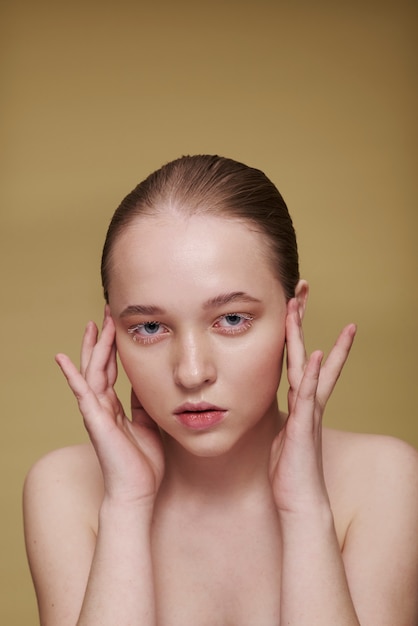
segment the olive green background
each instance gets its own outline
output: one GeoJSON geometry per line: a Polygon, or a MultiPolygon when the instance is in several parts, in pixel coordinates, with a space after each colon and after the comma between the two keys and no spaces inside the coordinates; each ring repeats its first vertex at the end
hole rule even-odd
{"type": "MultiPolygon", "coordinates": [[[[344,429],[392,434],[418,445],[416,410],[417,340],[416,240],[417,236],[417,3],[408,1],[309,1],[235,0],[135,2],[127,1],[18,1],[0,2],[2,63],[1,94],[1,327],[1,500],[0,622],[12,626],[37,624],[35,601],[24,552],[20,506],[22,482],[30,465],[50,449],[86,440],[78,411],[52,356],[62,350],[77,358],[81,334],[88,319],[100,320],[103,305],[99,280],[99,257],[108,220],[122,197],[149,172],[182,153],[217,152],[261,168],[277,183],[291,210],[299,238],[302,272],[312,285],[305,327],[308,349],[329,349],[342,325],[354,320],[360,325],[355,347],[327,412],[326,423],[344,429]]],[[[121,384],[121,393],[126,397],[127,385],[121,384]]]]}

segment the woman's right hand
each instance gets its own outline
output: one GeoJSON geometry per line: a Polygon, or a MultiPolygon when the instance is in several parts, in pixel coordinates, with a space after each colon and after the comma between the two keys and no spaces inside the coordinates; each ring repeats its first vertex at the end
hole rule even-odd
{"type": "Polygon", "coordinates": [[[117,376],[115,333],[114,323],[110,316],[106,313],[100,338],[96,324],[91,322],[87,325],[82,344],[80,372],[67,355],[61,354],[56,355],[56,360],[77,400],[86,428],[99,460],[104,478],[105,497],[115,502],[126,503],[139,502],[153,505],[157,493],[164,473],[164,455],[161,437],[158,427],[145,411],[132,390],[132,420],[128,419],[114,389],[117,376]]]}

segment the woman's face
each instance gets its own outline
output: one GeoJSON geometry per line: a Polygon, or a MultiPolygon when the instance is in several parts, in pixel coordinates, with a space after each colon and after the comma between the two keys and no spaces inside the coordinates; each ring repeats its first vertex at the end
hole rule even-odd
{"type": "Polygon", "coordinates": [[[278,417],[276,394],[281,375],[285,335],[286,299],[280,283],[271,270],[262,236],[242,221],[207,215],[187,217],[171,214],[138,218],[116,240],[113,252],[109,294],[110,312],[115,323],[117,347],[123,367],[142,406],[161,428],[188,450],[199,456],[213,456],[225,452],[266,421],[275,422],[278,417]]]}

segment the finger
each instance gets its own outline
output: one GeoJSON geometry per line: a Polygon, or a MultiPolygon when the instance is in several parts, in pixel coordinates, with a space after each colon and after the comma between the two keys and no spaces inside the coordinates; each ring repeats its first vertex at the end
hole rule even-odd
{"type": "Polygon", "coordinates": [[[334,346],[322,367],[318,388],[318,399],[322,407],[324,407],[332,392],[336,384],[349,355],[355,336],[357,330],[355,324],[350,324],[343,329],[338,338],[334,346]]]}
{"type": "Polygon", "coordinates": [[[116,342],[114,341],[109,357],[107,368],[108,376],[108,384],[113,387],[116,382],[118,372],[117,363],[117,353],[116,342]]]}
{"type": "Polygon", "coordinates": [[[299,313],[298,304],[296,299],[291,299],[288,304],[288,311],[286,321],[286,342],[287,350],[288,366],[296,371],[303,372],[307,360],[301,320],[299,313]]]}
{"type": "Polygon", "coordinates": [[[95,322],[89,321],[86,327],[83,337],[81,349],[80,364],[80,370],[82,375],[85,376],[88,365],[90,361],[93,349],[97,342],[98,334],[98,330],[95,322]]]}
{"type": "Polygon", "coordinates": [[[55,359],[66,379],[68,384],[77,400],[80,410],[82,413],[84,418],[88,420],[92,416],[98,413],[100,409],[99,403],[95,395],[92,391],[87,382],[83,376],[67,355],[60,353],[56,355],[55,359]]]}
{"type": "Polygon", "coordinates": [[[113,339],[109,356],[106,367],[108,380],[108,385],[113,387],[116,382],[118,370],[117,365],[117,352],[116,341],[115,334],[116,336],[115,326],[110,314],[110,310],[108,304],[105,307],[105,312],[103,324],[103,328],[109,325],[113,327],[113,339]]]}
{"type": "Polygon", "coordinates": [[[98,453],[102,442],[104,441],[103,436],[107,437],[106,433],[113,437],[115,430],[117,420],[121,417],[118,415],[114,419],[109,419],[109,414],[101,405],[96,395],[77,368],[65,354],[57,354],[55,358],[63,373],[77,401],[79,409],[83,417],[85,427],[95,448],[98,453]]]}
{"type": "Polygon", "coordinates": [[[115,340],[115,328],[111,318],[107,317],[104,321],[102,332],[98,340],[91,353],[91,356],[85,374],[86,379],[89,384],[96,393],[101,393],[109,384],[108,366],[110,362],[114,362],[115,358],[115,350],[114,346],[115,340]]]}
{"type": "Polygon", "coordinates": [[[286,321],[286,341],[287,363],[287,371],[288,379],[291,389],[291,394],[295,394],[302,379],[303,374],[307,359],[306,351],[305,347],[301,319],[299,313],[298,303],[296,299],[291,299],[288,304],[288,311],[286,321]]]}
{"type": "Polygon", "coordinates": [[[301,382],[298,389],[292,413],[292,422],[296,425],[302,426],[302,428],[306,428],[311,432],[316,424],[316,399],[323,355],[322,351],[315,351],[309,358],[304,371],[301,382]]]}

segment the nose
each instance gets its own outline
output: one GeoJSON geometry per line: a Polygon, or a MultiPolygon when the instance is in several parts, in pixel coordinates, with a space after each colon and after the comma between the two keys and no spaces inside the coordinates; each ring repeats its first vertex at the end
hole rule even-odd
{"type": "Polygon", "coordinates": [[[216,380],[217,376],[214,356],[211,347],[209,338],[204,335],[198,336],[193,333],[188,333],[187,336],[178,339],[174,346],[174,379],[176,384],[184,388],[191,389],[196,389],[204,385],[211,384],[216,380]]]}

